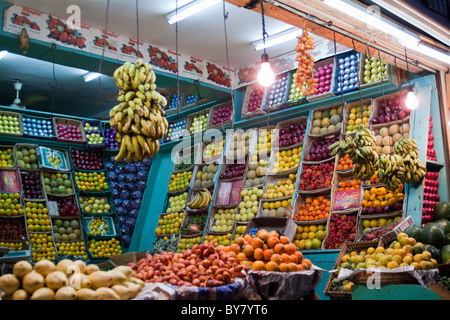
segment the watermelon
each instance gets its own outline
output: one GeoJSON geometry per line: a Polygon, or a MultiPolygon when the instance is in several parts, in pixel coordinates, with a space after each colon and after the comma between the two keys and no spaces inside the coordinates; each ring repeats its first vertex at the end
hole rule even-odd
{"type": "Polygon", "coordinates": [[[440,252],[441,260],[442,263],[446,263],[450,261],[450,245],[445,245],[445,246],[441,248],[440,252]]]}
{"type": "Polygon", "coordinates": [[[418,226],[414,225],[410,225],[410,226],[406,228],[404,232],[410,237],[414,238],[416,241],[417,242],[421,242],[421,228],[418,226]]]}
{"type": "Polygon", "coordinates": [[[434,246],[439,249],[443,246],[444,246],[445,240],[445,235],[441,225],[439,223],[433,222],[429,222],[422,228],[421,235],[421,241],[425,244],[430,244],[434,246]]]}
{"type": "Polygon", "coordinates": [[[438,262],[440,262],[440,252],[437,248],[432,245],[428,244],[425,244],[425,250],[431,253],[433,259],[434,259],[438,262]]]}
{"type": "Polygon", "coordinates": [[[445,240],[445,245],[450,245],[450,233],[448,233],[447,235],[446,233],[445,240]]]}
{"type": "Polygon", "coordinates": [[[447,201],[442,201],[438,203],[437,203],[434,208],[434,216],[435,216],[437,220],[444,219],[449,220],[450,222],[450,203],[447,201]]]}
{"type": "Polygon", "coordinates": [[[450,221],[445,219],[441,219],[435,222],[439,223],[443,228],[444,234],[446,235],[450,233],[450,221]]]}

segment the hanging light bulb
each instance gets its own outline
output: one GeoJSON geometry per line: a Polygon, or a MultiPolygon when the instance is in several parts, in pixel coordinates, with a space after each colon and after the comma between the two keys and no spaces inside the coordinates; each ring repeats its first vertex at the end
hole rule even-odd
{"type": "Polygon", "coordinates": [[[407,95],[405,102],[406,107],[410,110],[413,110],[418,108],[419,104],[419,102],[412,88],[413,87],[409,87],[407,95]]]}
{"type": "Polygon", "coordinates": [[[274,81],[275,79],[275,75],[270,65],[269,58],[268,54],[264,53],[261,57],[261,65],[260,70],[257,77],[258,81],[262,86],[267,87],[271,85],[274,81]]]}

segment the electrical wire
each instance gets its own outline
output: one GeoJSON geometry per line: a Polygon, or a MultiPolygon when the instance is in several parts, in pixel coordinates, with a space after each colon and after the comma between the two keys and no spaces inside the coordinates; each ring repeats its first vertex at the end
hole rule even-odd
{"type": "Polygon", "coordinates": [[[53,85],[49,83],[50,89],[51,87],[51,113],[53,116],[54,112],[54,93],[58,83],[57,82],[55,68],[55,56],[56,44],[52,43],[51,51],[52,55],[52,75],[54,83],[54,85],[53,85]]]}
{"type": "MultiPolygon", "coordinates": [[[[228,47],[227,25],[226,22],[228,18],[229,14],[226,10],[225,4],[225,0],[223,0],[223,7],[224,27],[225,47],[227,66],[228,72],[230,72],[229,56],[228,47]]],[[[234,99],[233,94],[232,86],[230,80],[230,88],[231,102],[234,113],[235,113],[234,99]]],[[[231,129],[233,129],[235,116],[232,116],[231,123],[231,129]]],[[[222,123],[222,129],[223,127],[223,121],[222,123]]]]}
{"type": "MultiPolygon", "coordinates": [[[[177,83],[177,92],[176,96],[177,102],[177,121],[179,121],[179,114],[181,98],[180,97],[180,93],[179,74],[179,63],[178,44],[178,34],[179,30],[178,25],[178,18],[175,24],[176,47],[176,59],[177,71],[176,75],[177,83]]],[[[176,0],[176,8],[175,13],[176,11],[176,16],[178,16],[178,0],[176,0]]]]}

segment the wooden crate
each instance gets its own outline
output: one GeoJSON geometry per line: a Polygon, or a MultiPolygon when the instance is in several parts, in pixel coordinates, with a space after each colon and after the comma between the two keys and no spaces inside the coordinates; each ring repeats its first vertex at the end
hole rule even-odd
{"type": "Polygon", "coordinates": [[[336,57],[335,80],[333,92],[335,95],[339,95],[354,91],[359,89],[359,86],[361,82],[361,80],[359,77],[359,69],[361,58],[361,53],[351,50],[337,55],[336,57]],[[358,79],[358,83],[356,84],[351,88],[344,89],[344,87],[342,84],[342,90],[339,90],[339,86],[338,85],[339,83],[343,84],[345,80],[344,79],[342,75],[340,75],[341,66],[340,59],[346,59],[344,58],[349,57],[352,55],[356,55],[357,59],[357,63],[355,65],[356,69],[355,72],[358,79]]]}
{"type": "MultiPolygon", "coordinates": [[[[407,90],[402,90],[402,91],[378,97],[378,98],[373,99],[372,104],[372,118],[380,116],[379,115],[379,111],[381,103],[390,99],[406,99],[407,90]]],[[[379,123],[375,124],[371,123],[371,129],[373,130],[377,130],[385,126],[389,127],[390,126],[395,124],[399,124],[400,125],[404,123],[406,123],[410,121],[410,116],[408,113],[403,119],[399,119],[399,120],[382,123],[379,123]]],[[[409,110],[405,107],[403,108],[407,111],[409,110]]]]}
{"type": "Polygon", "coordinates": [[[194,146],[186,147],[188,148],[183,148],[176,153],[174,161],[173,173],[186,172],[184,171],[194,170],[196,164],[200,164],[201,162],[201,145],[199,144],[195,144],[194,146]],[[187,168],[178,169],[178,164],[181,164],[183,160],[187,163],[191,162],[192,157],[194,159],[190,166],[186,167],[187,168]]]}
{"type": "MultiPolygon", "coordinates": [[[[343,123],[344,119],[345,107],[346,103],[345,102],[343,103],[339,103],[329,106],[319,108],[312,110],[311,109],[310,124],[310,131],[307,133],[309,137],[322,138],[330,135],[337,134],[342,134],[343,130],[343,123]],[[338,107],[342,107],[342,116],[341,114],[342,122],[341,127],[334,130],[321,133],[312,133],[313,128],[314,128],[313,124],[315,119],[314,118],[314,114],[319,111],[321,112],[330,110],[338,107]]],[[[330,118],[331,120],[331,115],[330,118]]]]}
{"type": "Polygon", "coordinates": [[[0,111],[0,117],[4,117],[2,116],[17,118],[19,127],[19,133],[0,132],[0,135],[9,136],[23,136],[23,125],[22,114],[20,113],[11,112],[7,111],[0,111]]]}
{"type": "Polygon", "coordinates": [[[190,129],[192,126],[195,118],[204,115],[202,116],[207,116],[208,118],[206,129],[208,128],[208,124],[210,115],[210,108],[203,110],[193,114],[188,115],[187,118],[186,127],[183,137],[187,137],[191,135],[199,134],[205,130],[191,132],[190,129]]]}
{"type": "MultiPolygon", "coordinates": [[[[50,136],[46,136],[42,135],[38,132],[35,134],[28,133],[24,128],[23,132],[23,136],[26,137],[37,137],[40,139],[48,139],[52,140],[56,138],[57,134],[56,133],[56,129],[52,118],[42,117],[27,115],[22,115],[22,122],[28,122],[28,120],[33,121],[31,122],[40,121],[49,121],[51,126],[51,134],[50,136]]],[[[24,127],[23,124],[22,127],[24,127]]]]}
{"type": "Polygon", "coordinates": [[[235,109],[233,105],[231,100],[229,101],[215,105],[210,108],[210,111],[208,119],[207,129],[218,128],[226,127],[234,123],[235,113],[235,109]],[[230,118],[227,120],[219,123],[213,124],[215,112],[219,109],[225,107],[231,107],[231,111],[230,118]]]}
{"type": "MultiPolygon", "coordinates": [[[[398,85],[398,81],[395,79],[397,78],[393,76],[394,69],[396,68],[391,65],[387,64],[386,65],[386,76],[381,79],[377,81],[373,81],[369,83],[364,83],[364,79],[365,75],[364,76],[365,68],[365,59],[371,59],[365,54],[361,54],[361,58],[360,63],[359,70],[360,88],[362,89],[382,84],[382,83],[386,83],[386,84],[390,82],[395,83],[393,84],[398,85]]],[[[378,61],[378,57],[371,56],[377,60],[378,61]]]]}
{"type": "Polygon", "coordinates": [[[306,137],[306,130],[308,117],[306,116],[302,116],[304,117],[300,117],[287,120],[277,123],[276,128],[278,130],[278,134],[276,136],[277,139],[273,142],[272,141],[272,146],[277,149],[280,150],[286,150],[301,146],[305,143],[306,137]],[[305,126],[305,134],[299,138],[301,141],[292,144],[287,146],[280,146],[279,139],[282,134],[282,130],[287,128],[292,124],[304,124],[305,126]]]}
{"type": "Polygon", "coordinates": [[[284,73],[276,76],[274,84],[267,88],[264,101],[264,106],[263,104],[262,110],[268,113],[287,108],[286,103],[286,102],[289,92],[289,86],[288,88],[290,75],[289,71],[284,73]],[[283,88],[284,90],[284,94],[283,94],[281,102],[280,102],[269,107],[268,102],[277,81],[281,81],[282,77],[287,77],[286,82],[283,88]]]}
{"type": "Polygon", "coordinates": [[[264,104],[266,92],[267,92],[266,89],[257,83],[254,83],[247,86],[246,90],[242,107],[241,116],[242,119],[245,119],[265,114],[265,113],[262,109],[263,104],[264,104]],[[256,88],[260,88],[263,92],[263,93],[260,105],[258,106],[257,110],[253,111],[249,111],[249,105],[252,93],[256,88]]]}
{"type": "Polygon", "coordinates": [[[315,95],[311,96],[307,96],[306,99],[309,103],[310,102],[321,100],[327,98],[332,97],[335,95],[334,90],[335,82],[335,78],[336,62],[334,57],[329,57],[331,58],[327,58],[316,61],[314,65],[315,73],[317,73],[317,69],[326,65],[332,65],[332,69],[333,71],[331,74],[330,84],[330,88],[328,92],[319,93],[315,95]]]}
{"type": "Polygon", "coordinates": [[[373,111],[372,105],[373,103],[373,99],[369,98],[365,99],[364,99],[347,103],[345,107],[344,120],[342,126],[343,128],[342,133],[345,134],[353,134],[351,133],[347,133],[347,127],[348,125],[350,112],[352,108],[362,107],[364,105],[369,105],[370,107],[370,113],[368,119],[368,124],[367,122],[366,128],[370,128],[370,121],[372,117],[373,111]]]}
{"type": "Polygon", "coordinates": [[[58,124],[65,126],[72,125],[77,127],[81,134],[81,140],[66,139],[57,135],[56,140],[57,141],[71,143],[81,144],[85,144],[86,143],[86,139],[82,121],[77,120],[73,119],[65,118],[53,117],[54,125],[55,129],[57,133],[57,130],[58,124]]]}

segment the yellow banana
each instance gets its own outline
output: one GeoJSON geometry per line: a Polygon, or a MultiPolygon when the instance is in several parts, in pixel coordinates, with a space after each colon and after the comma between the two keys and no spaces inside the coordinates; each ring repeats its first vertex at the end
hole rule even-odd
{"type": "Polygon", "coordinates": [[[139,135],[135,138],[137,138],[138,142],[140,145],[143,152],[143,154],[148,154],[149,156],[151,152],[149,147],[145,139],[142,135],[139,135]]]}
{"type": "Polygon", "coordinates": [[[123,65],[119,67],[114,71],[113,76],[113,78],[116,80],[122,76],[123,70],[123,65]]]}
{"type": "Polygon", "coordinates": [[[142,134],[141,129],[137,126],[133,124],[130,128],[133,133],[137,135],[141,135],[142,134]]]}
{"type": "Polygon", "coordinates": [[[142,160],[142,151],[140,145],[136,136],[137,135],[133,135],[131,138],[131,140],[135,156],[137,158],[137,162],[138,161],[142,160]]]}
{"type": "Polygon", "coordinates": [[[141,118],[140,125],[141,125],[141,129],[142,133],[146,136],[150,136],[151,131],[150,127],[145,119],[141,118]]]}
{"type": "Polygon", "coordinates": [[[118,153],[115,157],[114,160],[118,162],[122,160],[125,156],[127,152],[127,148],[125,143],[122,142],[120,145],[120,148],[118,153]]]}
{"type": "Polygon", "coordinates": [[[135,99],[136,95],[136,92],[134,91],[128,91],[125,95],[125,101],[133,101],[131,100],[135,99]]]}
{"type": "Polygon", "coordinates": [[[143,60],[139,58],[139,59],[136,60],[136,68],[140,68],[144,63],[144,62],[143,60]]]}
{"type": "Polygon", "coordinates": [[[132,124],[132,119],[134,118],[128,117],[125,121],[125,122],[122,127],[122,130],[121,131],[125,133],[128,133],[132,124]]]}

